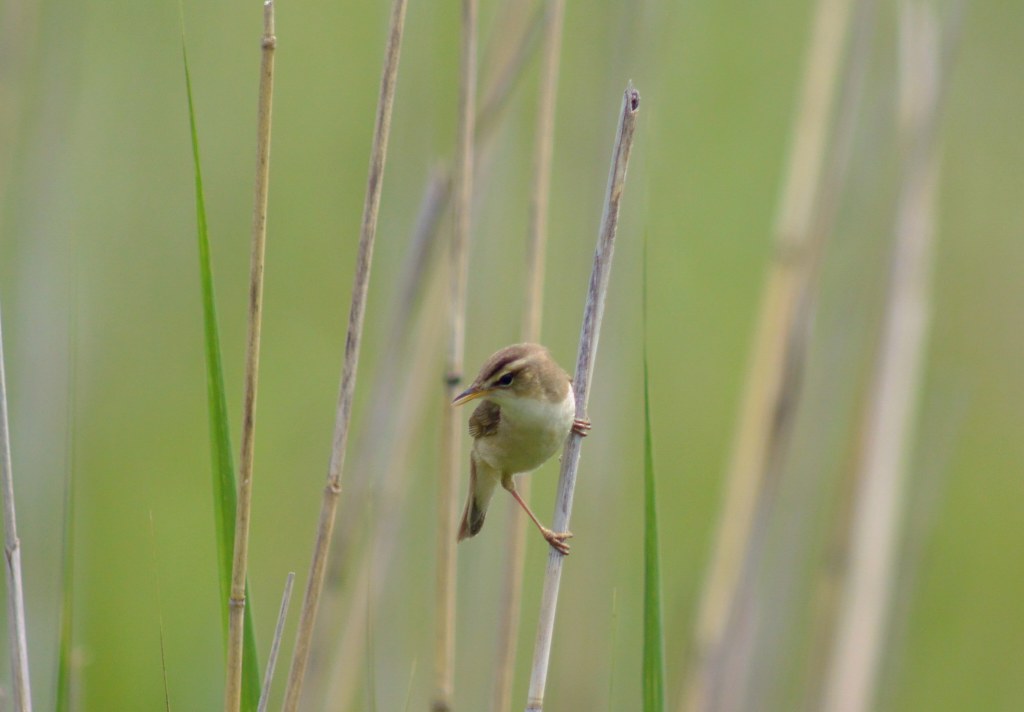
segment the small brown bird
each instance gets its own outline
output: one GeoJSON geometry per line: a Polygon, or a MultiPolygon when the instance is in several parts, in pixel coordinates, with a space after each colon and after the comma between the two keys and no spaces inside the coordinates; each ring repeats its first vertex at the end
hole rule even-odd
{"type": "Polygon", "coordinates": [[[459,541],[476,535],[482,528],[488,506],[498,483],[511,494],[523,508],[551,546],[563,554],[568,554],[569,546],[565,540],[573,536],[570,532],[557,533],[542,525],[516,490],[515,475],[531,472],[549,459],[563,443],[571,430],[585,436],[590,428],[589,422],[575,419],[575,400],[569,376],[553,359],[546,348],[538,344],[520,343],[501,349],[488,359],[471,385],[453,400],[454,407],[479,398],[484,399],[469,418],[469,433],[474,440],[471,453],[469,494],[458,535],[459,541]]]}

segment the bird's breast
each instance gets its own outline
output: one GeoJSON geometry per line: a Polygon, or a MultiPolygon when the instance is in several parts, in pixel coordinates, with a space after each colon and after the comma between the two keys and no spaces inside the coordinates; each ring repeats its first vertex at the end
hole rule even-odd
{"type": "Polygon", "coordinates": [[[501,415],[497,432],[491,436],[477,440],[474,447],[478,455],[494,468],[509,474],[525,473],[535,469],[549,459],[563,444],[571,428],[575,413],[575,400],[571,388],[561,402],[553,402],[534,399],[516,399],[509,403],[501,403],[501,415]]]}

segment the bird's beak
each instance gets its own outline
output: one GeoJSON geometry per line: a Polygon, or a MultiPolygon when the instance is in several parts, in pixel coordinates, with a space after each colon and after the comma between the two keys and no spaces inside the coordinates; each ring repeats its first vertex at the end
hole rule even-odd
{"type": "Polygon", "coordinates": [[[456,397],[452,402],[452,406],[459,406],[471,401],[487,395],[490,391],[490,389],[481,388],[475,385],[472,385],[467,389],[456,397]]]}

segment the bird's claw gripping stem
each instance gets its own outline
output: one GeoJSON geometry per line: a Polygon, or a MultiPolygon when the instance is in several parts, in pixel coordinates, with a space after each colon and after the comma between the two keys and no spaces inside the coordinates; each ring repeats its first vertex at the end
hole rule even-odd
{"type": "Polygon", "coordinates": [[[544,537],[553,548],[563,555],[568,555],[570,551],[570,546],[565,540],[575,536],[570,532],[555,532],[545,527],[542,532],[544,537]]]}
{"type": "Polygon", "coordinates": [[[592,427],[590,420],[577,418],[573,422],[571,430],[582,437],[587,436],[592,427]]]}

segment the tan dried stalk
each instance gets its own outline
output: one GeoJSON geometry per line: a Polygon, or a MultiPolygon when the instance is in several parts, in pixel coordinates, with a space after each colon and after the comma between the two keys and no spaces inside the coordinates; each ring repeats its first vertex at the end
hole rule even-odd
{"type": "Polygon", "coordinates": [[[32,712],[30,684],[28,652],[19,539],[17,532],[6,386],[6,379],[3,352],[2,326],[0,326],[0,492],[2,490],[5,549],[9,651],[11,666],[14,706],[16,712],[32,712]]]}
{"type": "MultiPolygon", "coordinates": [[[[411,369],[400,365],[402,355],[433,353],[432,332],[439,330],[432,315],[419,329],[421,334],[410,348],[409,341],[417,314],[433,315],[439,307],[431,307],[435,297],[421,298],[426,282],[434,278],[433,261],[440,221],[452,196],[451,167],[442,165],[432,171],[425,186],[407,255],[399,277],[400,292],[395,303],[387,338],[370,392],[371,411],[364,421],[366,438],[362,438],[351,473],[364,479],[379,473],[376,522],[367,537],[372,549],[362,552],[360,564],[349,568],[347,579],[358,582],[371,581],[370,590],[361,585],[345,587],[354,593],[342,603],[341,567],[329,567],[320,612],[320,621],[314,641],[307,698],[344,709],[351,703],[365,658],[362,654],[367,610],[364,593],[381,591],[391,571],[390,547],[404,514],[410,488],[401,484],[408,471],[408,449],[394,444],[416,442],[415,428],[421,421],[422,390],[432,381],[419,370],[429,362],[424,358],[413,359],[411,369]],[[394,399],[403,393],[401,417],[394,418],[394,399]],[[394,378],[395,372],[409,372],[404,385],[394,378]]],[[[537,12],[519,37],[498,36],[513,45],[508,57],[491,79],[486,101],[477,112],[477,130],[474,137],[477,156],[484,152],[517,84],[539,44],[535,41],[542,13],[537,12]]],[[[360,519],[353,518],[339,522],[335,535],[335,558],[343,558],[353,545],[360,519]]],[[[354,493],[347,502],[353,511],[361,510],[354,493]]]]}
{"type": "Polygon", "coordinates": [[[285,697],[284,710],[293,712],[298,708],[310,651],[319,600],[323,585],[337,506],[341,491],[341,480],[349,429],[371,266],[383,180],[407,0],[394,0],[391,16],[378,102],[351,304],[331,455],[308,579],[285,697]]]}
{"type": "Polygon", "coordinates": [[[778,415],[795,399],[794,389],[801,379],[796,371],[802,359],[810,288],[824,243],[821,188],[825,151],[850,12],[850,0],[820,0],[814,21],[780,207],[775,227],[775,254],[763,292],[738,426],[725,485],[725,497],[716,532],[713,553],[703,585],[694,640],[679,709],[695,712],[714,708],[713,691],[723,675],[728,644],[727,629],[736,612],[743,569],[759,507],[764,512],[769,464],[778,458],[784,447],[778,436],[789,434],[785,428],[775,429],[778,415]]]}
{"type": "MultiPolygon", "coordinates": [[[[390,453],[391,444],[405,436],[396,428],[395,403],[405,394],[394,374],[405,371],[403,360],[410,353],[408,343],[416,315],[422,312],[422,297],[428,281],[433,275],[438,230],[451,193],[450,174],[439,166],[433,170],[428,179],[404,262],[397,279],[398,291],[389,320],[388,334],[379,351],[380,355],[369,390],[369,412],[363,420],[363,437],[358,439],[350,472],[355,483],[350,484],[345,506],[352,512],[365,511],[364,502],[371,486],[370,481],[378,475],[386,478],[395,474],[374,462],[384,453],[390,453]]],[[[334,561],[345,560],[363,523],[362,517],[353,516],[341,519],[334,535],[334,561]]],[[[330,565],[327,574],[325,596],[338,595],[342,571],[339,566],[330,565]]],[[[320,642],[333,638],[336,618],[320,626],[314,642],[314,657],[324,649],[320,642]]],[[[359,617],[362,612],[350,611],[359,617]]]]}
{"type": "Polygon", "coordinates": [[[257,151],[250,273],[249,316],[241,446],[240,454],[231,587],[229,606],[228,642],[224,707],[226,712],[239,710],[241,702],[245,599],[251,510],[255,415],[258,376],[263,294],[263,281],[266,229],[275,45],[273,0],[266,0],[264,4],[264,21],[258,106],[257,151]]]}
{"type": "MultiPolygon", "coordinates": [[[[613,151],[605,201],[584,314],[573,386],[576,402],[576,419],[586,419],[589,394],[610,274],[619,211],[641,98],[630,82],[624,94],[613,151]]],[[[542,711],[561,573],[564,555],[552,548],[549,555],[543,589],[526,712],[542,711]]],[[[578,433],[574,432],[569,435],[563,451],[552,529],[557,532],[568,531],[582,439],[578,433]]]]}
{"type": "MultiPolygon", "coordinates": [[[[536,130],[533,181],[531,186],[525,296],[521,337],[524,342],[540,342],[543,307],[543,294],[556,104],[564,13],[564,0],[549,0],[547,4],[536,130]]],[[[508,543],[502,587],[495,677],[491,709],[495,712],[508,712],[511,708],[511,691],[514,675],[525,562],[527,519],[516,514],[518,504],[513,500],[507,504],[510,511],[505,539],[508,543]]],[[[518,485],[520,496],[529,500],[530,478],[522,478],[518,485]]]]}
{"type": "Polygon", "coordinates": [[[468,274],[468,245],[470,237],[476,101],[477,45],[477,0],[462,0],[462,44],[460,69],[457,142],[454,185],[453,218],[454,226],[450,256],[450,330],[442,408],[441,453],[438,494],[438,516],[435,603],[435,688],[432,706],[433,712],[448,712],[452,707],[453,692],[456,562],[455,554],[458,480],[460,472],[462,432],[460,414],[449,405],[457,393],[462,378],[465,336],[465,317],[468,274]]]}
{"type": "Polygon", "coordinates": [[[923,4],[903,3],[901,19],[900,116],[905,152],[902,189],[897,215],[884,323],[869,404],[864,414],[863,439],[850,542],[850,569],[841,597],[838,627],[826,680],[823,709],[832,712],[861,712],[872,708],[886,639],[885,634],[896,576],[896,555],[899,549],[905,489],[914,433],[914,418],[931,310],[929,282],[934,228],[934,209],[937,173],[937,152],[934,133],[939,99],[939,34],[935,17],[923,4]]]}
{"type": "Polygon", "coordinates": [[[400,381],[402,406],[389,427],[402,434],[382,449],[378,471],[382,473],[379,497],[373,506],[377,516],[374,528],[356,566],[352,567],[348,589],[352,592],[346,604],[341,630],[332,636],[333,654],[324,666],[326,693],[321,695],[317,709],[350,709],[356,691],[365,678],[362,670],[366,664],[366,638],[368,601],[377,600],[385,591],[395,550],[401,541],[397,534],[406,515],[403,505],[413,488],[408,481],[414,445],[419,441],[419,430],[426,421],[428,406],[435,406],[436,384],[434,378],[440,359],[426,358],[425,354],[438,354],[443,316],[439,284],[433,285],[416,335],[410,344],[409,353],[418,355],[400,372],[405,375],[400,381]]]}

